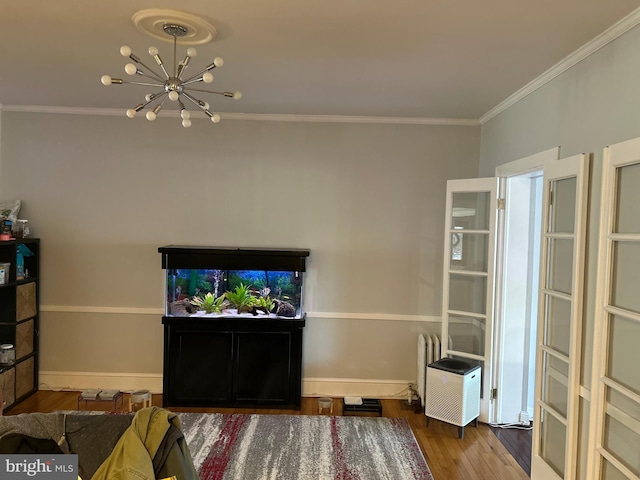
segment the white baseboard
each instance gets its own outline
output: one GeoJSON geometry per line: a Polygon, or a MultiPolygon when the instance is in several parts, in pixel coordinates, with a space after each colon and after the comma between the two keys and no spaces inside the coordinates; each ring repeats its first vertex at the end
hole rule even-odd
{"type": "Polygon", "coordinates": [[[377,398],[399,398],[406,395],[406,389],[410,383],[416,383],[408,380],[354,379],[332,378],[303,378],[302,387],[302,395],[307,397],[320,396],[340,397],[349,396],[353,396],[377,398]]]}
{"type": "Polygon", "coordinates": [[[129,373],[89,372],[46,371],[39,371],[39,390],[57,390],[80,391],[88,388],[119,389],[126,392],[142,389],[149,390],[152,394],[162,393],[163,387],[163,374],[129,373]]]}
{"type": "MultiPolygon", "coordinates": [[[[162,393],[163,374],[118,373],[100,372],[74,372],[40,371],[39,376],[40,381],[39,390],[57,390],[80,391],[88,388],[119,389],[126,392],[141,389],[146,389],[155,394],[162,393]]],[[[411,381],[407,380],[353,379],[341,378],[304,378],[302,384],[302,394],[307,397],[322,396],[342,397],[347,396],[354,396],[378,398],[399,398],[405,395],[406,388],[411,381]]]]}

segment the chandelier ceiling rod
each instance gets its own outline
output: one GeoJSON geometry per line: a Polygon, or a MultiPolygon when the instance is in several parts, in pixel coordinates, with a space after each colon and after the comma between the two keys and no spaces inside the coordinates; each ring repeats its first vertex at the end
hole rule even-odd
{"type": "Polygon", "coordinates": [[[181,78],[191,60],[197,53],[195,47],[188,48],[184,60],[179,64],[177,60],[177,39],[189,33],[187,27],[174,23],[164,23],[163,28],[164,33],[173,37],[173,75],[169,74],[156,47],[150,47],[149,52],[164,74],[164,78],[151,68],[144,64],[137,56],[133,54],[128,46],[121,47],[120,54],[129,58],[135,63],[130,63],[125,66],[125,72],[130,75],[139,75],[162,83],[154,83],[127,81],[119,78],[113,78],[108,75],[102,75],[101,82],[105,85],[114,85],[127,84],[156,87],[160,87],[160,91],[145,95],[146,103],[141,103],[134,108],[126,110],[126,115],[131,118],[135,117],[137,113],[155,101],[159,101],[154,108],[146,112],[146,118],[153,122],[167,99],[178,102],[183,127],[187,128],[191,126],[190,114],[180,97],[186,98],[198,108],[214,123],[220,122],[220,115],[210,112],[208,103],[193,96],[185,90],[218,95],[239,100],[242,96],[241,92],[223,92],[194,88],[189,85],[201,82],[209,84],[213,81],[212,70],[223,65],[224,61],[221,57],[216,57],[213,62],[199,72],[185,80],[181,78]],[[144,70],[138,68],[135,64],[140,65],[144,70]]]}

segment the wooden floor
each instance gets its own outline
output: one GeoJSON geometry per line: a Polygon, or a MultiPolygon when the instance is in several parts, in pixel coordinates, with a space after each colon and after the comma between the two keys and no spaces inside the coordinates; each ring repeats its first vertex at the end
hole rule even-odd
{"type": "Polygon", "coordinates": [[[492,431],[503,444],[530,477],[531,465],[532,429],[509,428],[491,427],[492,431]]]}
{"type": "MultiPolygon", "coordinates": [[[[530,478],[487,425],[481,423],[478,428],[471,426],[465,428],[464,439],[458,439],[458,428],[432,419],[427,429],[424,415],[404,408],[399,400],[391,400],[383,399],[382,403],[384,417],[406,418],[410,424],[433,475],[435,480],[513,480],[530,478]]],[[[36,412],[51,412],[59,410],[77,410],[78,392],[62,392],[40,391],[5,413],[7,415],[36,412]]],[[[227,413],[240,413],[314,415],[318,413],[317,398],[303,398],[302,410],[259,409],[183,408],[170,408],[173,412],[227,413]]],[[[113,404],[109,402],[89,402],[86,408],[94,410],[112,410],[113,404]]],[[[341,401],[334,400],[334,415],[342,415],[341,401]]],[[[161,406],[161,396],[153,395],[153,405],[161,406]]],[[[128,398],[124,398],[124,405],[128,405],[128,398]]]]}

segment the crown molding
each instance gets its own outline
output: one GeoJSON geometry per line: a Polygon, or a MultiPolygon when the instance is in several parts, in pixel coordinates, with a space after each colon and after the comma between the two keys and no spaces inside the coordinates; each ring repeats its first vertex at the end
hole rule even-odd
{"type": "Polygon", "coordinates": [[[640,7],[630,14],[581,47],[513,94],[479,118],[479,122],[482,126],[487,122],[531,93],[535,91],[551,81],[566,71],[639,24],[640,24],[640,7]]]}
{"type": "MultiPolygon", "coordinates": [[[[267,121],[288,122],[345,123],[370,124],[426,125],[457,126],[470,126],[475,127],[480,126],[480,122],[475,119],[442,118],[404,117],[382,117],[360,116],[330,115],[265,114],[241,113],[221,113],[222,120],[267,121]]],[[[23,105],[4,105],[1,111],[10,112],[58,114],[106,116],[115,116],[124,117],[124,109],[47,106],[23,105]]],[[[179,117],[179,112],[175,110],[162,112],[163,117],[179,117]]],[[[192,118],[207,118],[202,112],[192,112],[192,118]]]]}

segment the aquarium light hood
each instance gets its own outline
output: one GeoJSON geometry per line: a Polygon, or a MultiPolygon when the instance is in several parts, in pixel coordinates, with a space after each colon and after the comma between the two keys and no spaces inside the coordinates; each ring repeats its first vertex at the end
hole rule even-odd
{"type": "Polygon", "coordinates": [[[157,88],[153,92],[146,94],[145,102],[125,111],[128,118],[133,118],[139,112],[148,107],[146,115],[147,120],[154,121],[167,99],[178,104],[183,127],[187,128],[191,126],[191,114],[184,104],[192,104],[215,124],[221,120],[219,114],[211,112],[209,103],[196,97],[201,93],[218,95],[239,100],[243,95],[238,91],[234,92],[207,90],[193,87],[203,83],[208,84],[213,82],[214,77],[211,71],[223,65],[223,58],[215,57],[211,63],[193,75],[185,75],[191,60],[197,53],[195,48],[189,47],[184,58],[179,64],[177,58],[177,45],[179,37],[181,44],[190,45],[207,43],[215,37],[216,31],[214,26],[196,16],[185,12],[162,9],[148,9],[140,11],[133,15],[132,19],[137,28],[157,39],[173,42],[173,68],[168,71],[156,47],[149,47],[149,53],[161,70],[160,74],[143,63],[140,58],[133,54],[128,46],[122,46],[119,53],[135,62],[125,65],[125,72],[129,75],[149,78],[149,82],[127,81],[107,75],[101,77],[102,84],[107,86],[112,85],[130,84],[157,88]]]}

